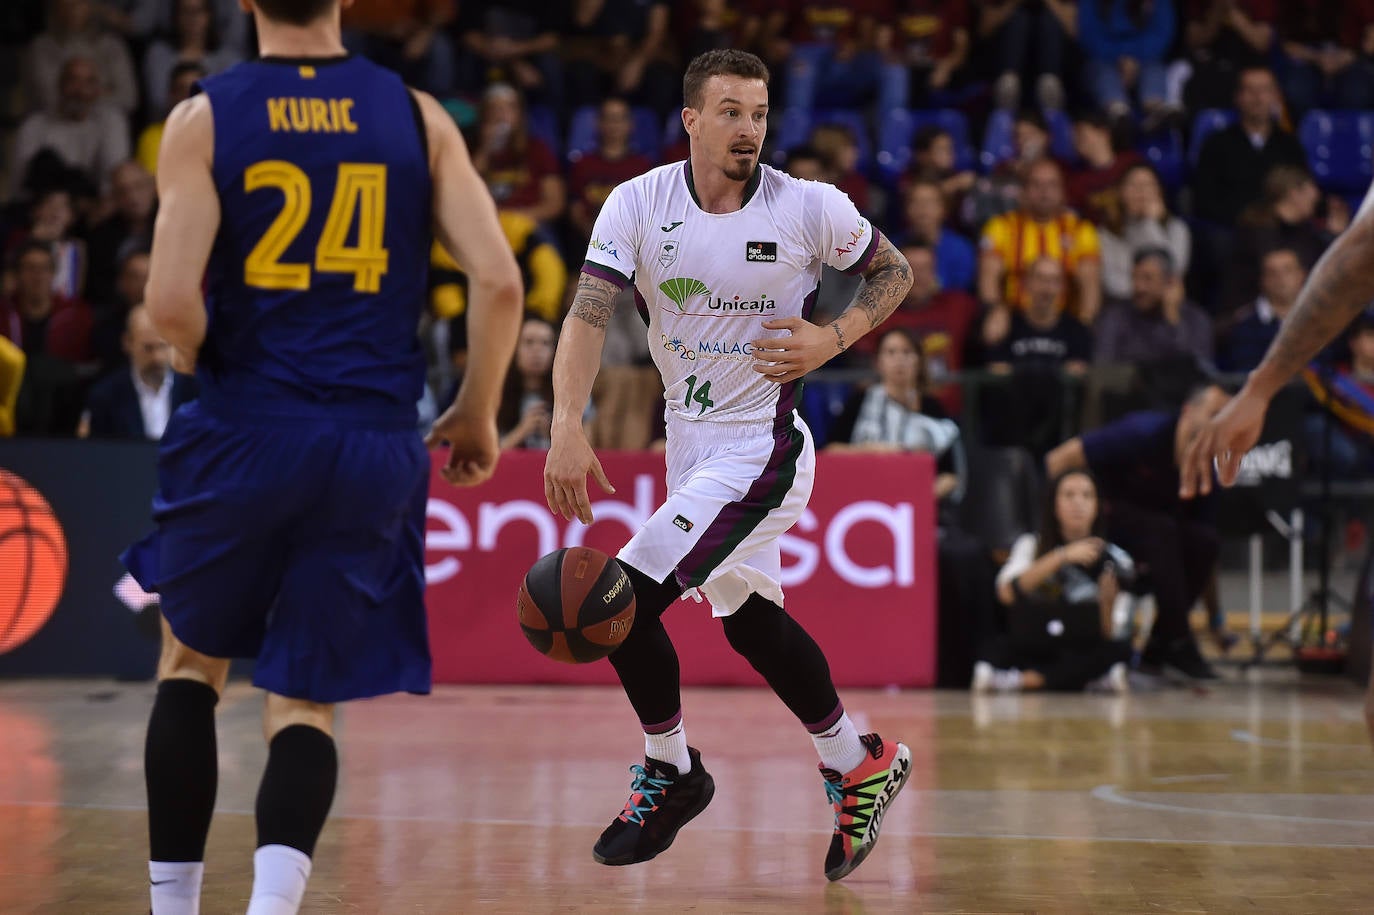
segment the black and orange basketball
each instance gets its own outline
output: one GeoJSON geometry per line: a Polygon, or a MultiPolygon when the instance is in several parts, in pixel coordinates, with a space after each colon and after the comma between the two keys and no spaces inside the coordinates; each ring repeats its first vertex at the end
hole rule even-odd
{"type": "Polygon", "coordinates": [[[519,622],[524,635],[537,650],[553,659],[568,663],[586,663],[606,657],[624,641],[633,623],[635,608],[633,588],[626,573],[616,560],[597,550],[584,547],[559,549],[540,558],[527,573],[518,593],[517,607],[519,622]]]}
{"type": "Polygon", "coordinates": [[[38,632],[51,616],[63,591],[68,565],[67,545],[61,525],[45,499],[28,483],[14,474],[0,469],[0,655],[17,647],[38,632]]]}

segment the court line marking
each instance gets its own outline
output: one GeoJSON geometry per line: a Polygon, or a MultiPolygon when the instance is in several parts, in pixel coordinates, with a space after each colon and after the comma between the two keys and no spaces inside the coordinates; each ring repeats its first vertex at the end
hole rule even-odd
{"type": "Polygon", "coordinates": [[[1358,749],[1367,751],[1369,746],[1365,743],[1336,743],[1261,737],[1245,729],[1232,729],[1231,736],[1234,741],[1258,746],[1291,749],[1358,749]]]}
{"type": "Polygon", "coordinates": [[[1164,777],[1155,777],[1150,780],[1156,784],[1171,784],[1201,781],[1223,781],[1231,779],[1231,775],[1227,773],[1209,773],[1205,774],[1183,775],[1164,777]]]}
{"type": "MultiPolygon", "coordinates": [[[[1099,785],[1091,790],[1090,794],[1094,799],[1117,805],[1157,811],[1195,814],[1250,819],[1274,822],[1365,827],[1374,826],[1374,822],[1368,820],[1340,819],[1226,810],[1222,809],[1195,807],[1141,800],[1121,794],[1117,785],[1099,785]]],[[[1327,797],[1345,797],[1342,795],[1321,795],[1327,797]]],[[[1311,795],[1296,795],[1296,797],[1306,797],[1311,795]]]]}
{"type": "MultiPolygon", "coordinates": [[[[1124,843],[1162,845],[1348,849],[1374,850],[1374,843],[1358,842],[1308,842],[1147,837],[1139,836],[1092,836],[1025,833],[980,833],[960,831],[919,830],[909,831],[890,828],[898,823],[889,821],[890,825],[882,834],[913,839],[969,839],[1124,843]]],[[[604,822],[561,822],[553,823],[514,818],[458,818],[421,814],[331,814],[330,819],[384,822],[415,822],[454,825],[521,827],[546,829],[551,827],[596,830],[603,828],[604,822]]],[[[712,825],[698,821],[693,826],[694,831],[796,835],[800,833],[819,835],[829,834],[830,830],[821,828],[795,828],[772,826],[748,826],[712,825]]],[[[145,813],[146,805],[116,804],[87,804],[44,801],[0,801],[0,807],[34,807],[145,813]]],[[[250,810],[226,808],[215,810],[216,815],[252,817],[256,814],[250,810]]],[[[1192,813],[1214,813],[1211,811],[1183,807],[1171,809],[1192,813]]],[[[1371,825],[1360,821],[1310,821],[1333,822],[1345,825],[1371,825]]],[[[1128,798],[1121,798],[1129,806],[1137,806],[1128,798]]],[[[1278,817],[1290,821],[1296,818],[1278,817]]]]}

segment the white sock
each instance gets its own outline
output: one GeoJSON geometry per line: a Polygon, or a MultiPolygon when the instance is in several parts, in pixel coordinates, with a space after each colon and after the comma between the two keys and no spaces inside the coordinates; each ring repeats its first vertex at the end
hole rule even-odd
{"type": "Polygon", "coordinates": [[[680,720],[676,726],[661,734],[651,734],[645,731],[645,754],[649,758],[670,764],[676,767],[680,775],[685,775],[690,771],[691,765],[684,725],[680,720]]]}
{"type": "Polygon", "coordinates": [[[842,774],[857,768],[869,754],[860,740],[857,730],[847,713],[842,713],[838,721],[823,732],[810,734],[814,743],[822,763],[826,767],[842,774]]]}
{"type": "Polygon", "coordinates": [[[282,845],[265,845],[257,849],[254,856],[254,879],[252,893],[247,915],[297,915],[311,870],[311,859],[300,850],[282,845]]]}
{"type": "Polygon", "coordinates": [[[150,896],[153,915],[198,915],[204,862],[167,862],[149,861],[150,896]]]}

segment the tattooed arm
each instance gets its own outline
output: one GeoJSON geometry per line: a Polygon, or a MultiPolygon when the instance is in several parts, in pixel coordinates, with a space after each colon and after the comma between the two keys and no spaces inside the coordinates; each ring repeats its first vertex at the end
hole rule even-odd
{"type": "Polygon", "coordinates": [[[546,461],[545,476],[546,498],[551,510],[569,519],[577,516],[585,525],[593,521],[587,489],[587,473],[593,473],[604,490],[614,492],[587,440],[582,421],[599,366],[608,323],[614,311],[613,300],[619,291],[614,284],[583,271],[580,275],[569,319],[564,323],[558,342],[553,369],[555,399],[551,433],[551,447],[546,461]]]}
{"type": "Polygon", "coordinates": [[[1240,393],[1198,433],[1180,461],[1180,497],[1187,498],[1208,494],[1212,488],[1214,463],[1220,483],[1229,486],[1237,479],[1242,458],[1258,442],[1268,405],[1277,392],[1351,322],[1374,298],[1374,270],[1369,269],[1374,257],[1374,210],[1365,205],[1349,228],[1337,239],[1315,267],[1259,367],[1252,372],[1240,393]]]}
{"type": "Polygon", "coordinates": [[[762,323],[763,330],[788,330],[789,336],[752,340],[757,361],[753,368],[768,379],[781,383],[795,381],[840,353],[887,318],[903,300],[912,283],[912,274],[906,259],[885,236],[879,233],[877,249],[863,275],[864,281],[850,306],[835,320],[822,327],[798,317],[768,320],[762,323]]]}
{"type": "Polygon", "coordinates": [[[905,258],[884,234],[879,233],[878,247],[863,275],[863,282],[852,303],[832,324],[837,325],[842,335],[845,348],[883,322],[904,299],[912,284],[911,268],[905,258]]]}

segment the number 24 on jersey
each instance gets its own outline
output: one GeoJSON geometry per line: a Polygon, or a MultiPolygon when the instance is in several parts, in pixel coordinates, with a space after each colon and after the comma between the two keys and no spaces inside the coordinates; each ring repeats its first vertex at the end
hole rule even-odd
{"type": "MultiPolygon", "coordinates": [[[[340,163],[331,205],[317,245],[313,269],[321,272],[350,273],[354,275],[354,292],[379,293],[381,278],[388,271],[389,253],[382,245],[386,207],[386,165],[372,163],[340,163]],[[350,246],[346,241],[356,219],[358,229],[355,243],[350,246]]],[[[309,290],[313,265],[306,263],[285,263],[280,260],[308,221],[312,202],[312,189],[308,176],[297,165],[281,160],[264,160],[249,167],[244,174],[244,188],[247,193],[266,188],[281,190],[284,205],[245,260],[244,280],[247,285],[270,290],[309,290]]]]}

